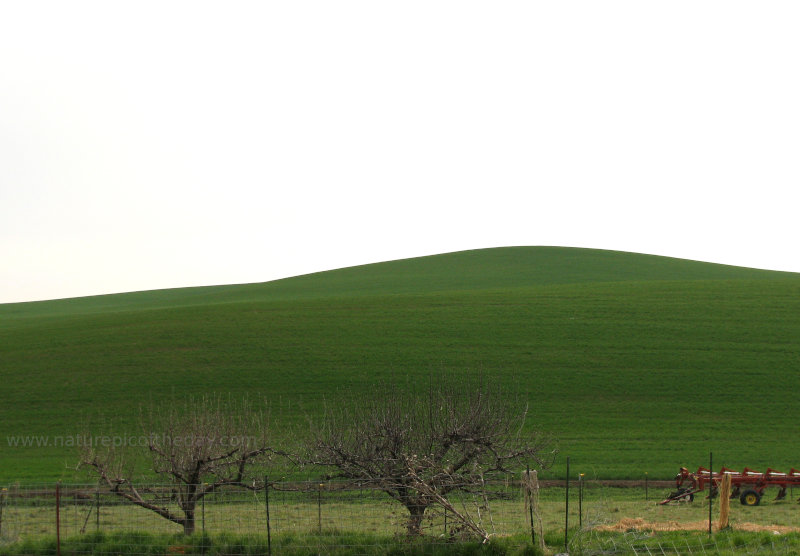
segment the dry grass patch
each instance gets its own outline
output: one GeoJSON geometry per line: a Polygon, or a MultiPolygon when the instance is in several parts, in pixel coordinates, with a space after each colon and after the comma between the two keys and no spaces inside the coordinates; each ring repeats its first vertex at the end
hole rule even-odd
{"type": "MultiPolygon", "coordinates": [[[[597,531],[608,532],[647,531],[657,532],[680,531],[708,531],[708,521],[676,522],[678,521],[651,522],[641,518],[624,518],[613,524],[609,525],[600,525],[593,528],[597,531]]],[[[754,532],[770,531],[780,535],[793,532],[800,532],[800,528],[780,525],[768,525],[745,522],[736,524],[732,529],[741,531],[754,532]]],[[[712,530],[716,532],[719,528],[712,522],[712,530]]]]}

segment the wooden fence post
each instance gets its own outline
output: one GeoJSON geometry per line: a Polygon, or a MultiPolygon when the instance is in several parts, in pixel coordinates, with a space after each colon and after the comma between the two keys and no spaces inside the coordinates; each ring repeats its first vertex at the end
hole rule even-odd
{"type": "Polygon", "coordinates": [[[2,534],[2,520],[3,508],[5,504],[5,500],[7,496],[7,488],[3,488],[0,492],[0,538],[2,534]]]}
{"type": "Polygon", "coordinates": [[[61,556],[60,543],[60,494],[61,496],[60,488],[61,484],[59,480],[56,484],[55,498],[56,504],[56,545],[56,552],[57,556],[61,556]]]}

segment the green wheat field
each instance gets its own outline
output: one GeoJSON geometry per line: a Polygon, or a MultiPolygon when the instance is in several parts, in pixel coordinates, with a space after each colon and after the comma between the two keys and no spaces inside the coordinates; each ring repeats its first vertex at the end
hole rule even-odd
{"type": "Polygon", "coordinates": [[[137,433],[138,408],[144,403],[165,403],[185,395],[222,392],[268,402],[275,441],[309,427],[322,404],[345,392],[368,396],[378,380],[395,380],[402,388],[425,383],[441,373],[478,373],[506,389],[523,395],[529,403],[528,431],[543,430],[558,439],[559,453],[554,466],[539,476],[546,479],[563,477],[567,455],[573,471],[593,478],[672,478],[679,467],[706,465],[713,450],[715,466],[787,469],[800,466],[796,421],[800,384],[800,275],[620,252],[567,248],[518,247],[469,251],[362,266],[258,284],[165,290],[53,301],[0,305],[0,483],[86,479],[75,467],[78,451],[64,445],[36,446],[37,439],[83,434],[86,422],[102,422],[119,433],[137,433]]]}

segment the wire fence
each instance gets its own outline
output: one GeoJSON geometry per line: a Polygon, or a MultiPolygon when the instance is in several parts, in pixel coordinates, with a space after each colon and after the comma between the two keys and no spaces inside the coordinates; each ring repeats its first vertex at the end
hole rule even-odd
{"type": "MultiPolygon", "coordinates": [[[[200,534],[256,535],[267,541],[268,552],[273,552],[272,541],[292,536],[296,543],[305,536],[335,532],[339,536],[366,533],[378,537],[393,538],[408,531],[409,510],[377,486],[351,481],[321,481],[267,482],[268,488],[221,487],[188,504],[185,488],[169,484],[149,484],[136,486],[135,492],[143,504],[136,504],[123,496],[128,490],[121,488],[117,491],[94,484],[12,485],[3,489],[0,495],[0,548],[28,541],[55,539],[57,543],[95,533],[111,534],[131,532],[146,532],[153,535],[200,534]]],[[[530,530],[519,483],[510,481],[496,481],[479,493],[453,492],[448,495],[449,508],[433,501],[426,510],[418,531],[428,538],[438,538],[448,542],[473,536],[466,526],[466,520],[493,535],[508,535],[530,530]]]]}
{"type": "MultiPolygon", "coordinates": [[[[241,554],[312,554],[332,552],[331,548],[350,548],[349,554],[380,554],[386,551],[378,544],[407,538],[410,511],[376,485],[349,481],[263,481],[268,487],[225,486],[186,504],[184,493],[171,484],[149,484],[137,486],[137,494],[149,507],[138,506],[107,487],[89,484],[8,485],[0,490],[0,554],[146,554],[184,554],[207,553],[205,549],[179,539],[241,536],[251,547],[230,548],[212,553],[241,554]],[[105,551],[97,546],[114,535],[123,540],[105,551]],[[26,552],[26,546],[43,546],[26,552]],[[145,534],[150,537],[130,537],[145,534]]],[[[654,504],[666,487],[653,483],[624,488],[607,487],[600,481],[583,483],[571,491],[572,502],[566,505],[564,485],[543,485],[538,520],[544,520],[543,526],[534,531],[529,492],[518,476],[489,481],[484,489],[448,493],[445,505],[434,501],[426,510],[418,531],[431,543],[446,543],[475,538],[470,522],[494,537],[516,537],[535,547],[546,533],[548,545],[572,554],[639,554],[798,553],[798,542],[770,532],[757,538],[727,534],[661,537],[651,532],[624,528],[610,536],[597,531],[618,521],[630,512],[652,520],[701,519],[709,511],[702,501],[668,508],[654,504]]],[[[800,529],[800,509],[790,501],[772,504],[781,512],[762,519],[782,519],[800,529]]],[[[733,521],[756,519],[761,508],[736,508],[733,521]]]]}

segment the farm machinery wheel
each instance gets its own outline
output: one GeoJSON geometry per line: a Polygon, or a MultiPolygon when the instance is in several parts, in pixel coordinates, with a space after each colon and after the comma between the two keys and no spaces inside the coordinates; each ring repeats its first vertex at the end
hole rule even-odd
{"type": "Polygon", "coordinates": [[[742,505],[751,506],[755,506],[759,505],[761,498],[761,494],[757,491],[752,489],[748,489],[743,492],[740,497],[740,501],[742,505]]]}

